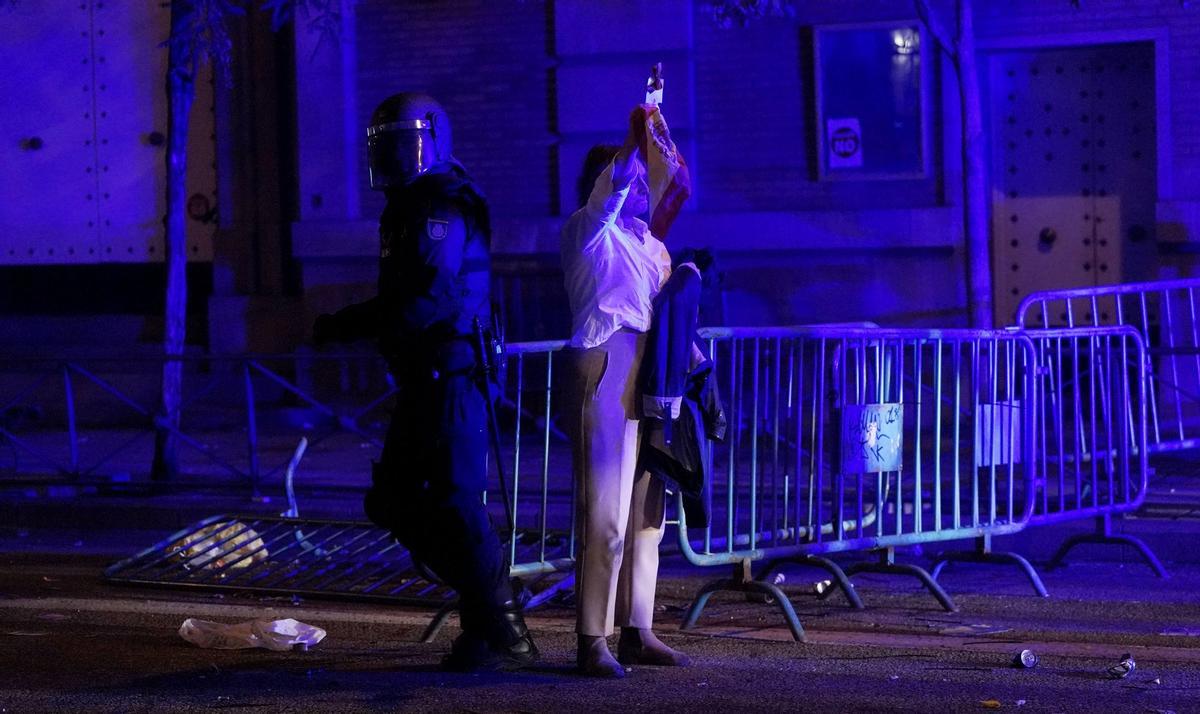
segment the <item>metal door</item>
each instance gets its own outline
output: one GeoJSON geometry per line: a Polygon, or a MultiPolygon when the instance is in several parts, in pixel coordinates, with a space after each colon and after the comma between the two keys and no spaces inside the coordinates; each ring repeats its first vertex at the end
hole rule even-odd
{"type": "Polygon", "coordinates": [[[95,254],[98,238],[92,95],[90,16],[77,8],[66,12],[67,3],[59,3],[61,12],[42,12],[32,3],[22,3],[0,13],[0,31],[6,36],[0,47],[0,139],[0,263],[53,262],[55,258],[66,261],[77,255],[95,254]]]}
{"type": "MultiPolygon", "coordinates": [[[[1153,45],[1147,42],[998,53],[989,58],[994,299],[996,324],[1011,324],[1019,300],[1029,292],[1153,279],[1156,275],[1154,238],[1156,187],[1153,45]]],[[[1111,324],[1115,316],[1101,305],[1100,323],[1111,324]]],[[[1051,315],[1052,325],[1064,324],[1060,315],[1051,315]]]]}
{"type": "MultiPolygon", "coordinates": [[[[162,260],[165,206],[166,50],[161,45],[169,30],[169,4],[139,0],[46,0],[18,4],[0,13],[0,67],[0,174],[0,264],[141,262],[162,260]]],[[[211,260],[216,181],[212,84],[205,70],[197,80],[189,143],[188,189],[189,200],[188,257],[192,260],[211,260]]]]}

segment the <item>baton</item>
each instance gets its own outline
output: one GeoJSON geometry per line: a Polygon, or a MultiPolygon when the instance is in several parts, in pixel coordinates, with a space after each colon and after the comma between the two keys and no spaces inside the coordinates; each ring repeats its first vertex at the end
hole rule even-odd
{"type": "Polygon", "coordinates": [[[496,412],[488,384],[495,368],[492,354],[480,320],[477,316],[473,321],[477,346],[481,362],[479,373],[480,385],[485,401],[489,424],[489,440],[492,446],[498,478],[509,529],[515,540],[515,516],[508,491],[502,460],[500,434],[496,412]]]}

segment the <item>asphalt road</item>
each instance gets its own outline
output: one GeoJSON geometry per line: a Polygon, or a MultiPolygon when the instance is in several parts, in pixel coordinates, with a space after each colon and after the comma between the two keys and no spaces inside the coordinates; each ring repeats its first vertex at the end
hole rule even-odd
{"type": "Polygon", "coordinates": [[[868,574],[857,579],[867,610],[851,611],[837,596],[822,602],[811,595],[812,571],[787,571],[787,585],[809,636],[806,644],[793,643],[775,607],[731,595],[716,595],[695,630],[681,634],[677,625],[691,594],[710,573],[698,573],[666,561],[659,596],[659,635],[695,658],[687,669],[636,667],[621,682],[584,679],[572,673],[574,642],[570,607],[555,605],[538,611],[529,618],[545,657],[539,667],[517,674],[448,674],[436,666],[456,630],[453,621],[432,645],[417,642],[430,611],[370,604],[290,600],[107,585],[98,576],[111,557],[92,555],[0,554],[0,711],[185,712],[221,709],[306,712],[409,711],[534,712],[553,711],[717,711],[927,712],[1004,710],[1026,712],[1200,712],[1200,566],[1175,563],[1171,580],[1157,581],[1140,565],[1088,560],[1044,575],[1054,597],[1037,599],[1020,580],[981,566],[957,566],[942,577],[961,611],[947,613],[913,583],[868,574]],[[233,623],[248,619],[292,617],[328,630],[327,639],[307,652],[211,651],[183,641],[176,631],[187,616],[233,623]],[[1127,651],[1138,664],[1128,677],[1114,680],[1105,673],[1127,651]],[[1010,667],[1011,656],[1025,647],[1041,655],[1033,670],[1010,667]]]}

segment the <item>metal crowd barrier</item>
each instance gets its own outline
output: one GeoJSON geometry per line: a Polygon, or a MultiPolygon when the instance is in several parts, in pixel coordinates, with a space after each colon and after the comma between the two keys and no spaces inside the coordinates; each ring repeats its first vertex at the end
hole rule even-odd
{"type": "MultiPolygon", "coordinates": [[[[50,471],[75,484],[107,474],[133,474],[150,466],[155,431],[164,427],[178,437],[190,484],[250,486],[255,496],[288,473],[286,487],[292,493],[289,463],[299,430],[306,434],[311,459],[298,481],[367,486],[370,460],[381,446],[387,418],[384,405],[397,391],[375,353],[307,353],[185,358],[184,400],[179,428],[158,416],[156,396],[163,358],[99,358],[67,360],[6,360],[0,379],[0,413],[28,415],[22,419],[0,419],[0,442],[12,456],[14,474],[50,471]],[[352,462],[343,457],[347,448],[355,454],[352,462]]],[[[430,629],[430,636],[453,607],[446,590],[415,569],[405,550],[369,523],[268,515],[216,515],[198,522],[109,569],[105,577],[115,582],[296,594],[418,602],[443,607],[430,629]],[[359,561],[386,558],[386,575],[365,580],[324,577],[341,571],[378,570],[359,561]],[[216,565],[184,569],[179,553],[194,541],[216,565]],[[240,528],[264,537],[262,548],[245,561],[240,528]],[[289,539],[301,536],[312,548],[297,548],[289,539]],[[212,526],[221,524],[222,537],[213,539],[212,526]],[[360,544],[368,544],[379,553],[362,551],[360,544]],[[227,565],[236,550],[238,565],[227,565]]],[[[554,423],[555,357],[564,342],[511,344],[507,374],[512,387],[502,396],[506,454],[513,462],[503,464],[518,518],[508,524],[499,510],[499,480],[489,480],[493,518],[502,528],[513,574],[530,586],[551,583],[533,594],[532,607],[571,587],[574,552],[569,446],[554,423]]]]}
{"type": "MultiPolygon", "coordinates": [[[[570,448],[567,438],[556,424],[560,374],[563,368],[565,341],[510,343],[506,348],[506,368],[501,372],[502,414],[506,419],[502,432],[504,459],[498,466],[499,478],[489,479],[490,485],[508,489],[514,517],[506,525],[511,561],[514,565],[514,575],[573,570],[575,554],[575,520],[570,448]],[[518,562],[516,547],[521,543],[536,544],[538,557],[530,562],[518,562]],[[547,557],[548,552],[555,552],[558,557],[547,557]]],[[[489,504],[503,500],[488,494],[489,504]]]]}
{"type": "MultiPolygon", "coordinates": [[[[1057,325],[1072,329],[1110,325],[1125,325],[1138,332],[1145,351],[1146,388],[1142,391],[1148,422],[1145,450],[1152,454],[1194,448],[1200,444],[1200,324],[1197,317],[1197,292],[1200,288],[1200,278],[1111,285],[1039,292],[1028,295],[1019,305],[1016,316],[1017,324],[1025,327],[1057,325]]],[[[1111,514],[1097,517],[1097,530],[1092,536],[1066,541],[1053,562],[1059,562],[1076,542],[1129,545],[1137,550],[1159,577],[1169,576],[1161,562],[1140,538],[1114,535],[1111,514]]],[[[1137,501],[1139,506],[1146,495],[1144,485],[1137,501]]],[[[1152,470],[1143,464],[1142,472],[1148,477],[1152,470]]],[[[1134,509],[1130,507],[1121,509],[1120,514],[1134,509]]]]}
{"type": "MultiPolygon", "coordinates": [[[[540,341],[508,344],[502,379],[503,456],[499,478],[490,479],[493,489],[501,484],[508,490],[508,502],[513,504],[514,516],[506,525],[514,576],[529,577],[539,573],[568,572],[561,584],[562,589],[573,584],[573,571],[576,553],[576,514],[574,508],[574,488],[569,440],[557,424],[567,357],[563,353],[567,341],[540,341]],[[525,560],[518,556],[518,546],[524,546],[525,560]]],[[[754,328],[700,328],[697,335],[711,347],[729,342],[734,336],[747,336],[766,333],[754,328]]],[[[494,491],[487,496],[495,519],[502,523],[502,514],[496,505],[504,501],[494,491]]],[[[855,323],[848,326],[862,329],[872,327],[872,323],[855,323]]]]}
{"type": "Polygon", "coordinates": [[[1176,280],[1122,284],[1038,292],[1026,296],[1019,305],[1016,316],[1016,325],[1028,329],[1063,326],[1069,328],[1127,325],[1139,332],[1150,358],[1147,369],[1151,387],[1149,394],[1149,446],[1151,453],[1194,448],[1200,444],[1200,320],[1196,303],[1200,295],[1200,279],[1176,280]]]}
{"type": "MultiPolygon", "coordinates": [[[[322,598],[403,604],[438,608],[422,638],[430,642],[457,605],[457,595],[411,557],[389,532],[366,522],[267,516],[221,514],[208,517],[112,565],[104,571],[105,580],[118,584],[160,586],[196,590],[247,592],[262,595],[322,598]]],[[[557,596],[570,582],[534,567],[543,543],[520,542],[515,551],[518,564],[511,569],[513,577],[523,576],[525,608],[532,609],[557,596]]]]}
{"type": "Polygon", "coordinates": [[[1148,419],[1151,385],[1147,378],[1147,351],[1141,334],[1130,325],[1111,327],[1086,327],[1026,331],[1037,350],[1037,379],[1038,431],[1036,436],[1037,492],[1031,526],[1094,518],[1097,526],[1094,533],[1069,537],[1050,560],[1052,567],[1061,563],[1073,547],[1085,543],[1132,546],[1161,578],[1169,577],[1165,568],[1148,546],[1136,536],[1113,533],[1113,519],[1141,507],[1150,485],[1148,419]]]}
{"type": "MultiPolygon", "coordinates": [[[[1145,489],[1129,479],[1135,462],[1144,466],[1146,449],[1137,446],[1137,411],[1122,406],[1145,394],[1130,375],[1145,362],[1128,330],[1055,331],[1032,333],[950,330],[893,330],[841,325],[785,328],[707,328],[700,332],[716,364],[715,376],[730,423],[726,443],[712,446],[714,470],[706,500],[711,518],[708,528],[690,527],[682,510],[678,519],[681,550],[692,564],[734,567],[734,577],[704,586],[687,615],[685,627],[695,623],[712,592],[730,590],[774,597],[798,640],[804,632],[785,593],[768,579],[782,563],[792,562],[826,569],[853,605],[862,606],[849,577],[867,571],[917,576],[947,610],[955,604],[923,568],[895,562],[896,547],[972,538],[987,546],[989,559],[1021,565],[1038,588],[1037,574],[1016,554],[990,553],[990,537],[1020,530],[1031,519],[1103,518],[1136,507],[1145,489]],[[840,568],[827,555],[876,550],[881,560],[840,568]],[[1056,426],[1035,434],[1035,413],[1056,426]],[[1035,475],[1055,470],[1063,477],[1035,482],[1035,475]]],[[[120,576],[132,581],[234,588],[248,584],[274,592],[325,592],[334,596],[400,599],[442,607],[428,631],[431,636],[453,606],[446,592],[403,560],[408,554],[368,524],[234,516],[208,519],[141,553],[120,576]],[[240,520],[275,557],[258,564],[240,532],[211,527],[240,520]],[[180,555],[196,539],[205,540],[215,567],[180,555]],[[229,562],[250,561],[253,571],[229,562]]],[[[502,387],[500,478],[490,479],[489,505],[504,533],[514,577],[563,576],[536,596],[541,603],[570,587],[575,555],[573,492],[569,443],[556,425],[564,342],[509,344],[502,387]],[[515,517],[506,523],[496,488],[507,489],[515,517]]],[[[328,411],[333,429],[357,425],[342,407],[325,405],[278,374],[271,381],[282,394],[328,411]]],[[[248,402],[248,443],[254,444],[255,398],[248,402]]],[[[258,368],[246,362],[242,376],[258,368]]]]}
{"type": "MultiPolygon", "coordinates": [[[[285,483],[289,509],[278,516],[224,514],[208,517],[105,569],[104,578],[113,583],[309,597],[322,597],[438,607],[422,638],[430,642],[457,607],[457,595],[411,556],[388,531],[368,522],[302,518],[294,494],[293,477],[308,443],[303,438],[286,467],[285,483]]],[[[523,606],[530,610],[571,589],[574,541],[548,515],[550,487],[545,466],[540,488],[518,490],[520,469],[514,469],[511,493],[518,517],[501,531],[510,564],[510,576],[518,580],[523,606]],[[528,528],[523,525],[525,511],[535,511],[536,527],[528,528]]],[[[519,466],[520,419],[512,452],[519,466]]],[[[540,352],[538,344],[519,347],[516,354],[540,352]]],[[[495,488],[507,480],[492,479],[489,494],[496,496],[495,488]]],[[[502,522],[494,506],[490,509],[497,523],[502,522]]],[[[545,439],[554,431],[546,420],[545,439]]]]}
{"type": "Polygon", "coordinates": [[[208,517],[105,569],[106,580],[125,584],[170,585],[187,589],[235,590],[273,595],[324,596],[335,594],[354,599],[419,604],[452,598],[448,589],[417,571],[408,552],[396,543],[389,532],[364,522],[265,516],[221,514],[208,517]]]}
{"type": "MultiPolygon", "coordinates": [[[[699,537],[681,514],[679,523],[685,555],[697,565],[735,565],[735,581],[724,588],[774,595],[798,639],[804,634],[787,597],[765,577],[788,559],[828,570],[854,605],[862,605],[848,578],[865,570],[918,576],[948,610],[954,602],[923,569],[894,562],[895,546],[1012,532],[1028,519],[1031,490],[1020,451],[1034,441],[1020,434],[1030,351],[1028,340],[1002,333],[879,330],[865,325],[809,328],[714,328],[700,331],[717,364],[716,375],[730,421],[728,444],[714,448],[717,469],[708,498],[714,521],[699,537]],[[859,563],[844,571],[825,556],[833,552],[879,550],[881,563],[859,563]],[[750,577],[751,563],[765,564],[758,578],[750,577]]],[[[398,600],[442,607],[426,634],[432,636],[454,606],[448,593],[404,559],[408,554],[368,524],[236,516],[207,519],[111,569],[110,580],[295,593],[398,600]],[[221,564],[180,569],[180,549],[193,541],[206,542],[207,558],[221,564]],[[273,556],[257,563],[231,522],[252,530],[273,556]],[[388,565],[373,561],[375,549],[388,556],[388,565]],[[229,563],[248,560],[253,571],[229,563]]],[[[510,344],[503,381],[501,478],[490,479],[489,504],[498,523],[505,523],[496,488],[508,489],[514,516],[503,528],[514,577],[564,576],[535,596],[542,603],[570,586],[575,554],[573,494],[569,443],[555,424],[564,342],[510,344]]],[[[694,623],[714,587],[699,594],[686,623],[694,623]]]]}
{"type": "MultiPolygon", "coordinates": [[[[708,583],[698,592],[683,625],[693,626],[713,592],[728,590],[775,598],[797,640],[804,631],[785,593],[768,578],[785,561],[824,568],[854,605],[860,605],[848,578],[864,571],[917,576],[947,610],[955,609],[952,600],[923,568],[895,562],[895,547],[1012,533],[1022,528],[1033,514],[1034,375],[1037,358],[1032,341],[1019,333],[998,331],[853,329],[839,328],[769,328],[708,333],[709,349],[716,362],[716,377],[731,425],[726,443],[713,446],[714,472],[706,499],[710,516],[708,527],[690,526],[680,504],[679,544],[689,562],[703,566],[733,566],[733,577],[708,583]],[[850,551],[877,551],[881,559],[842,569],[825,555],[850,551]]],[[[1018,555],[1008,554],[1034,577],[1032,570],[1018,555]]]]}

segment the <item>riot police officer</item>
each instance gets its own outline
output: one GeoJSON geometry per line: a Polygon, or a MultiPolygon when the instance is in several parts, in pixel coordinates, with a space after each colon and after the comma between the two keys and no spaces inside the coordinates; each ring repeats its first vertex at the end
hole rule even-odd
{"type": "Polygon", "coordinates": [[[371,188],[384,191],[388,200],[380,221],[380,267],[377,297],[318,318],[313,330],[315,343],[375,337],[400,390],[380,461],[373,466],[372,485],[363,504],[370,520],[391,531],[419,561],[459,593],[462,630],[444,664],[456,670],[520,668],[534,662],[538,652],[526,627],[508,575],[500,544],[481,499],[486,483],[487,423],[486,398],[478,385],[474,320],[489,324],[489,214],[487,204],[465,170],[452,156],[449,117],[436,101],[425,94],[401,93],[388,98],[375,109],[367,134],[371,188]]]}

